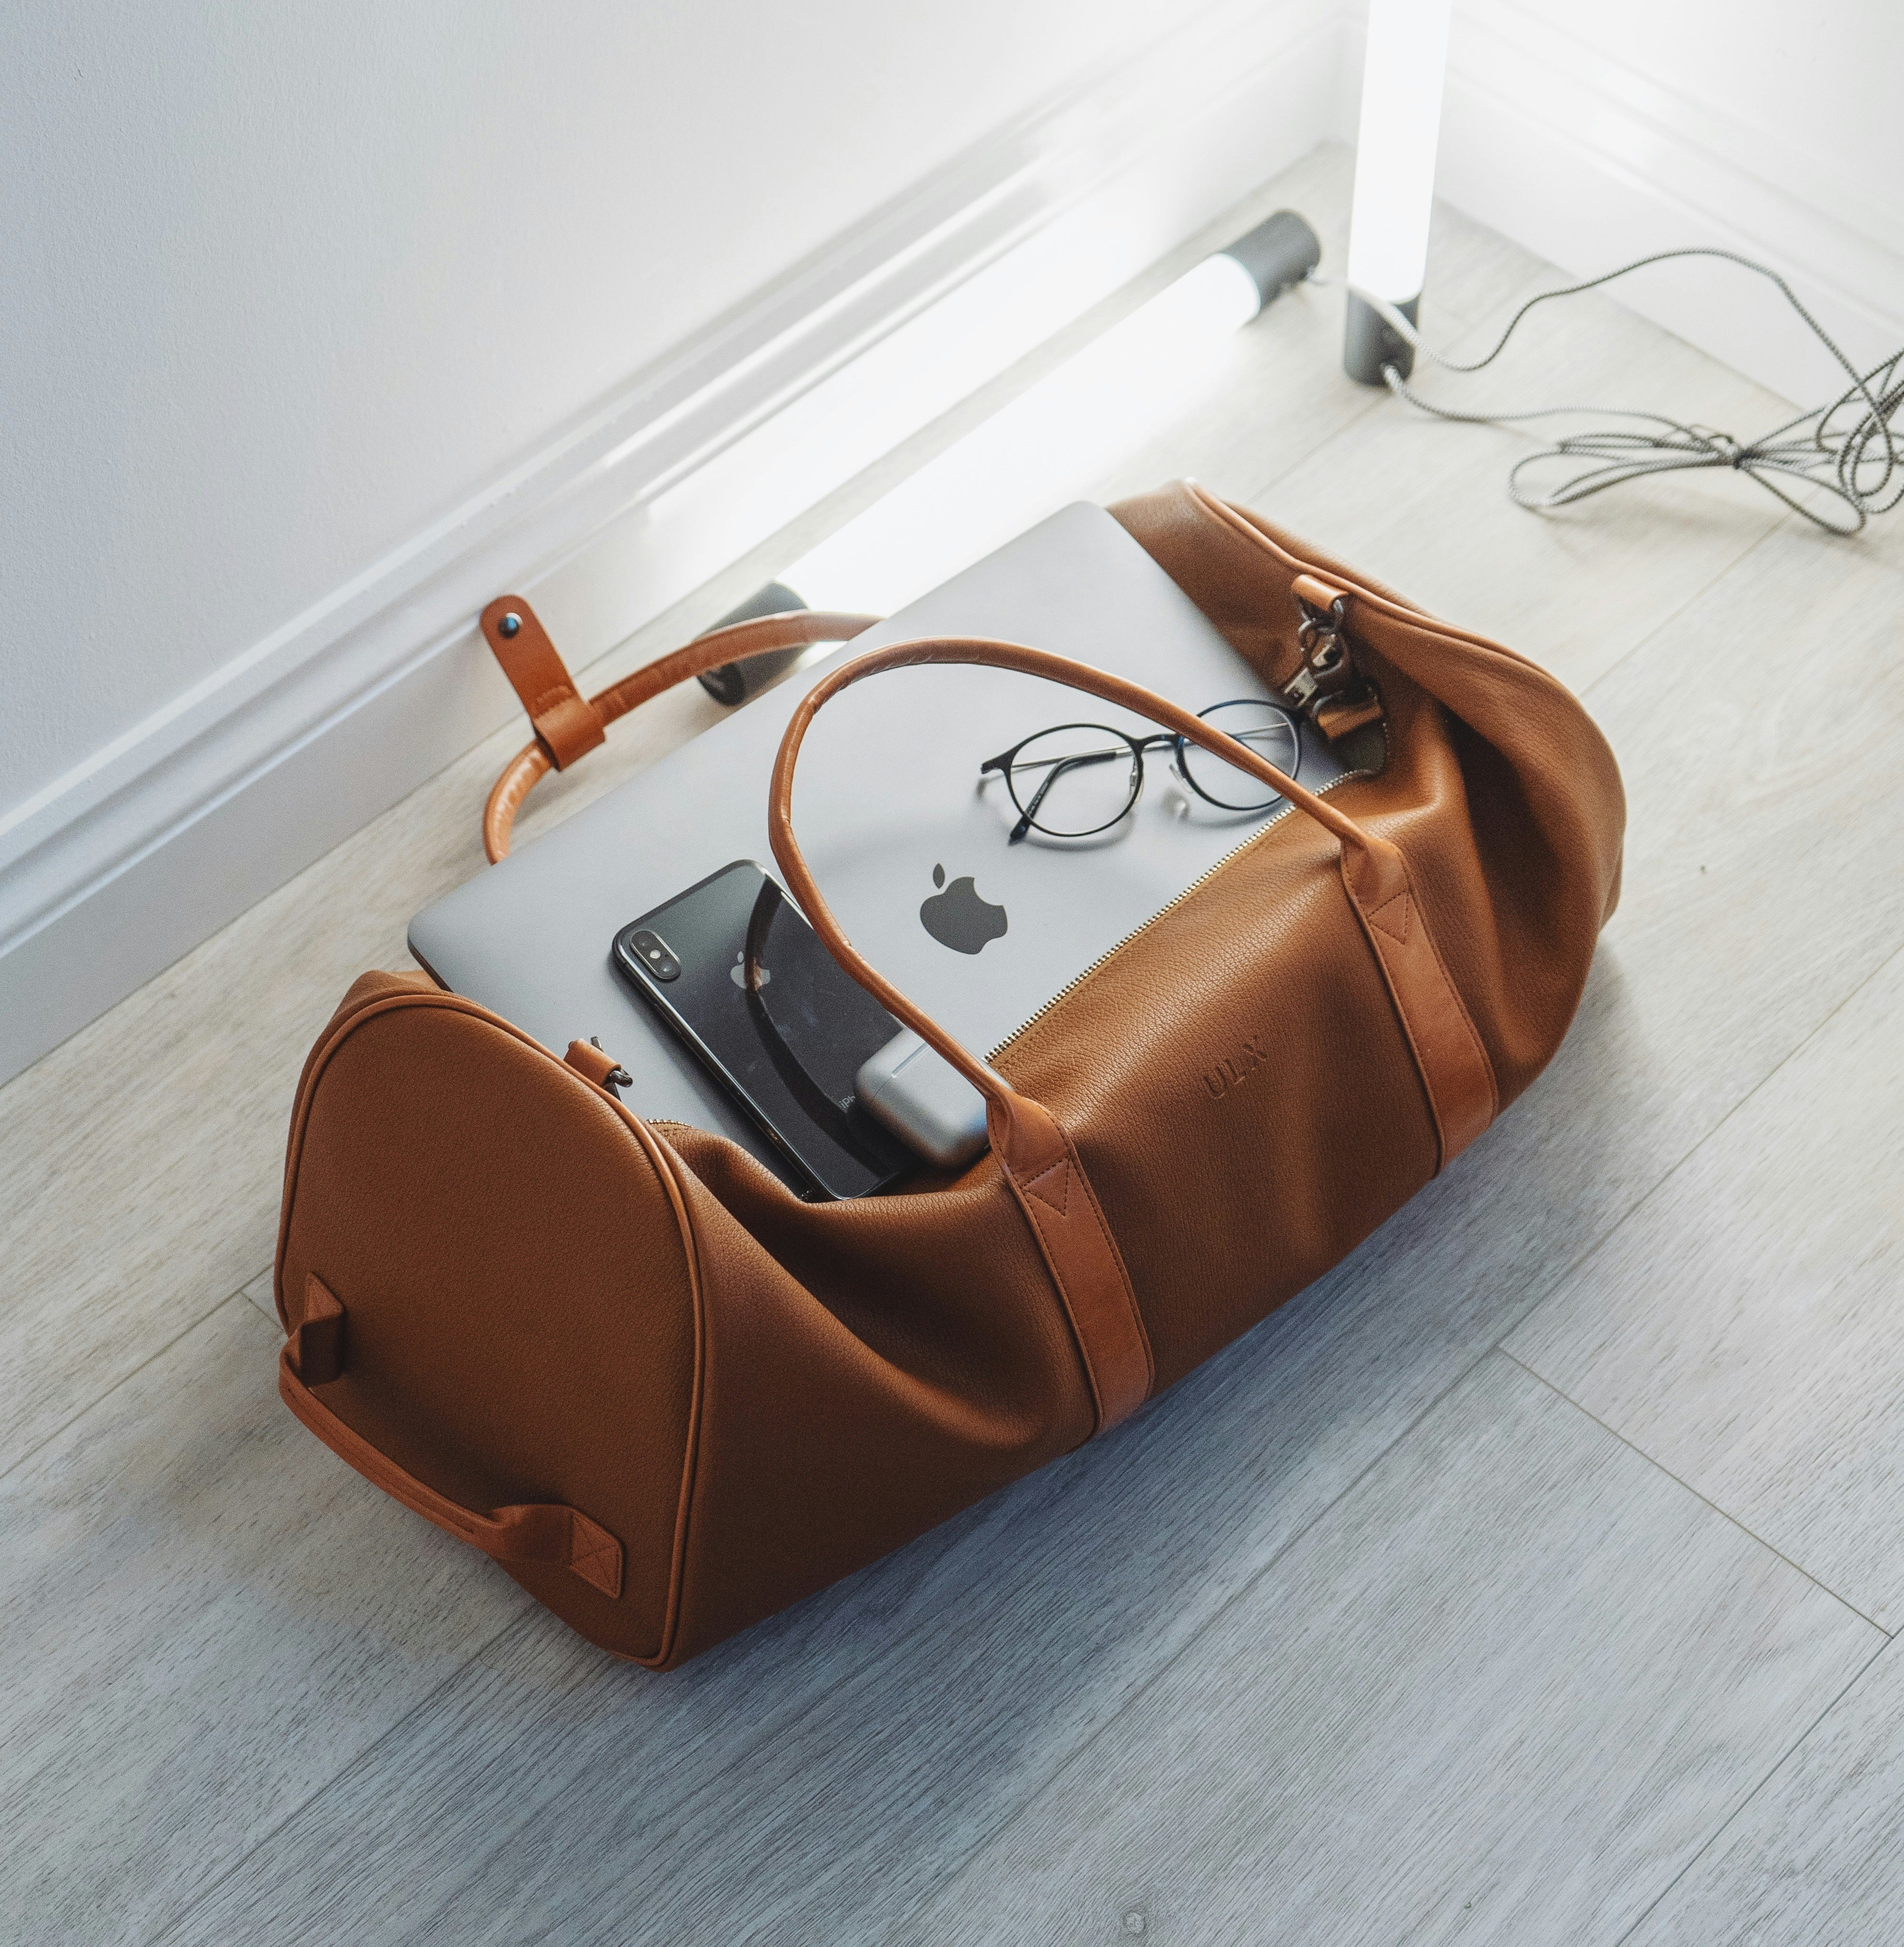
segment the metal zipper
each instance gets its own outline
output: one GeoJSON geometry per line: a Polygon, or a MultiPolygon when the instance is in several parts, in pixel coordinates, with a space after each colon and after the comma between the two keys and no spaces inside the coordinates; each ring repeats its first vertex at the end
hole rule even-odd
{"type": "MultiPolygon", "coordinates": [[[[1265,839],[1280,822],[1296,813],[1296,807],[1285,799],[1281,809],[1271,815],[1263,825],[1217,859],[1165,905],[1109,948],[1057,992],[994,1049],[987,1057],[988,1064],[995,1064],[1016,1041],[1021,1038],[1123,949],[1178,908],[1241,853],[1265,839]]],[[[1388,763],[1388,725],[1382,722],[1383,757],[1381,766],[1346,772],[1313,794],[1320,797],[1348,783],[1378,775],[1388,763]]]]}

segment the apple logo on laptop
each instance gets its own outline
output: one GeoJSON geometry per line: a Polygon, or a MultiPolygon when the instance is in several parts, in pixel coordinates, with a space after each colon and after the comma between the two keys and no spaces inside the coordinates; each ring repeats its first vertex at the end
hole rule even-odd
{"type": "Polygon", "coordinates": [[[934,886],[944,889],[924,901],[918,912],[924,928],[937,943],[962,953],[976,955],[992,940],[1005,936],[1008,929],[1005,908],[985,901],[977,893],[973,876],[958,878],[947,886],[943,865],[935,865],[933,874],[934,886]]]}

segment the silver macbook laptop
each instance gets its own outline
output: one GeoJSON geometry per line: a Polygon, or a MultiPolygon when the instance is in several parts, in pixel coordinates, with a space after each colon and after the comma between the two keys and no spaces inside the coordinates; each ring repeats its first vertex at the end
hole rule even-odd
{"type": "MultiPolygon", "coordinates": [[[[408,934],[413,953],[441,983],[490,1008],[555,1050],[595,1035],[633,1077],[623,1095],[636,1113],[719,1130],[769,1162],[764,1138],[611,965],[610,943],[618,930],[736,859],[772,865],[764,817],[769,778],[782,733],[799,698],[837,658],[909,638],[964,635],[1006,639],[1058,652],[1144,684],[1191,710],[1271,694],[1180,589],[1107,512],[1081,503],[1063,509],[820,662],[810,666],[414,918],[408,934]]],[[[846,691],[819,713],[806,738],[794,785],[794,826],[816,877],[848,936],[866,958],[977,1055],[989,1055],[1081,974],[1287,807],[1227,813],[1183,788],[1167,752],[1147,757],[1144,791],[1133,813],[1094,839],[1010,838],[1020,812],[983,763],[1048,726],[1100,723],[1142,736],[1155,726],[1067,687],[989,667],[936,667],[888,672],[846,691]]],[[[1299,781],[1318,789],[1342,775],[1325,741],[1305,725],[1297,761],[1299,781]]]]}

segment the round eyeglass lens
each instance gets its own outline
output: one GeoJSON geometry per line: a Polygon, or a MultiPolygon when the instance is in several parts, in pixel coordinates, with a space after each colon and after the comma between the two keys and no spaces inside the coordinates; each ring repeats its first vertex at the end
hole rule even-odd
{"type": "MultiPolygon", "coordinates": [[[[1218,704],[1198,713],[1203,721],[1246,745],[1268,763],[1291,777],[1296,775],[1300,752],[1296,724],[1287,711],[1267,701],[1246,699],[1218,704]]],[[[1262,811],[1276,802],[1279,794],[1250,775],[1184,738],[1178,742],[1179,765],[1187,781],[1204,799],[1221,808],[1240,811],[1262,811]]]]}
{"type": "Polygon", "coordinates": [[[1060,726],[1040,733],[1023,745],[1011,760],[1008,780],[1011,794],[1019,809],[1036,829],[1054,837],[1081,837],[1104,830],[1124,816],[1135,803],[1141,785],[1141,760],[1126,737],[1103,726],[1082,724],[1060,726]]]}

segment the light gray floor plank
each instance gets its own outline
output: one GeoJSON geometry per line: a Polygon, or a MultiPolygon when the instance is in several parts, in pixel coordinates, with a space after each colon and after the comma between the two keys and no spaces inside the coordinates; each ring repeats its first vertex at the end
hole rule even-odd
{"type": "Polygon", "coordinates": [[[1520,1328],[1509,1343],[1514,1354],[1888,1631],[1904,1625],[1904,954],[1897,955],[1520,1328]]]}
{"type": "Polygon", "coordinates": [[[1236,1602],[930,1902],[907,1937],[1004,1943],[1119,1938],[1248,1943],[1612,1941],[1871,1658],[1881,1636],[1509,1361],[1494,1360],[1236,1602]]]}
{"type": "Polygon", "coordinates": [[[5,1939],[67,1946],[144,1938],[528,1608],[529,1599],[462,1547],[376,1494],[312,1441],[277,1403],[271,1377],[278,1337],[236,1295],[23,1464],[0,1488],[0,1628],[9,1670],[0,1705],[0,1909],[5,1939]]]}
{"type": "Polygon", "coordinates": [[[1627,1947],[1895,1947],[1904,1910],[1904,1647],[1893,1643],[1885,1650],[1621,1946],[1627,1947]]]}
{"type": "Polygon", "coordinates": [[[1904,670],[1891,650],[1904,578],[1889,562],[1788,526],[1776,530],[1627,662],[1593,688],[1587,701],[1621,760],[1630,805],[1624,895],[1601,952],[1633,986],[1642,1011],[1616,1051],[1630,1100],[1625,1127],[1609,1132],[1608,1167],[1624,1169],[1621,1156],[1686,1153],[1685,1132],[1701,1137],[1904,943],[1904,882],[1891,866],[1904,842],[1904,797],[1879,782],[1904,723],[1904,670]],[[1814,696],[1856,695],[1859,704],[1841,729],[1793,692],[1794,664],[1804,667],[1814,696]]]}

